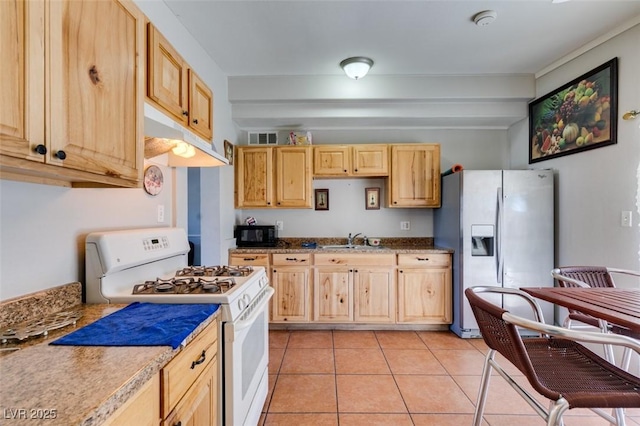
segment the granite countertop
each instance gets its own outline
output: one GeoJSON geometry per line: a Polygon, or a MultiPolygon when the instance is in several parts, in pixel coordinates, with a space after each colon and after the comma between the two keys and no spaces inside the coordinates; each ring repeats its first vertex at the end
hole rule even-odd
{"type": "MultiPolygon", "coordinates": [[[[280,238],[276,247],[257,247],[235,248],[229,249],[229,253],[253,253],[262,254],[295,253],[310,253],[314,254],[327,253],[363,253],[372,254],[376,253],[395,254],[426,253],[453,253],[453,249],[442,247],[433,246],[433,238],[383,238],[381,245],[377,247],[369,246],[361,246],[356,249],[342,248],[322,248],[322,246],[331,245],[339,245],[346,244],[346,239],[342,238],[324,238],[308,237],[306,238],[280,238]],[[303,246],[303,243],[316,242],[316,248],[310,248],[303,246]]],[[[353,244],[362,245],[364,240],[357,238],[353,244]]]]}
{"type": "MultiPolygon", "coordinates": [[[[35,337],[16,345],[20,347],[18,351],[4,352],[0,359],[0,374],[2,381],[0,388],[0,409],[2,413],[2,424],[13,425],[97,425],[102,423],[110,416],[175,356],[181,351],[180,347],[174,350],[169,346],[123,347],[77,346],[65,346],[49,345],[50,342],[83,326],[91,323],[126,306],[103,304],[80,304],[68,309],[80,311],[83,315],[76,325],[52,331],[45,337],[35,337]],[[54,418],[42,419],[47,413],[54,418]]],[[[200,324],[186,340],[190,341],[218,315],[219,310],[200,324]]]]}

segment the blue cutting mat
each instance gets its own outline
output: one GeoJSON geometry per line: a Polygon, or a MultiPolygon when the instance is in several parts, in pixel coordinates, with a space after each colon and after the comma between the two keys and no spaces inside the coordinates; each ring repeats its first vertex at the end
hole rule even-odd
{"type": "Polygon", "coordinates": [[[50,343],[52,345],[91,346],[171,346],[175,349],[196,329],[199,324],[218,310],[219,304],[159,304],[134,302],[124,308],[98,320],[50,343]]]}

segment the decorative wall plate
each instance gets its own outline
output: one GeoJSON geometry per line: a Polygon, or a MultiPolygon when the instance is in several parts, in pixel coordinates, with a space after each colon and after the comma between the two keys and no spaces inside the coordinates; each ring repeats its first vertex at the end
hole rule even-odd
{"type": "Polygon", "coordinates": [[[153,165],[148,167],[145,171],[144,176],[143,186],[146,192],[151,195],[155,196],[161,192],[163,185],[163,174],[161,170],[158,166],[153,165]]]}

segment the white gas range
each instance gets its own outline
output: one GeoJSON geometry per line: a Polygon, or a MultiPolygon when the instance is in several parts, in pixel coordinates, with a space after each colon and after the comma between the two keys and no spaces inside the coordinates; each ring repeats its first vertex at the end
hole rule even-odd
{"type": "Polygon", "coordinates": [[[268,302],[274,291],[269,285],[264,267],[192,266],[187,264],[189,245],[185,231],[180,228],[149,228],[92,233],[87,236],[85,248],[86,284],[86,303],[129,303],[134,301],[156,303],[212,303],[220,305],[221,317],[220,343],[222,388],[222,413],[218,423],[226,425],[257,425],[268,390],[268,302]]]}

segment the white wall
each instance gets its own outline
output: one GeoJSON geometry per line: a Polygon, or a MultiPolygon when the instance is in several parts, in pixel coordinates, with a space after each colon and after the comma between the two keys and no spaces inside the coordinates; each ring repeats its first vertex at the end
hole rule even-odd
{"type": "MultiPolygon", "coordinates": [[[[640,108],[640,24],[612,39],[592,49],[537,79],[537,97],[545,94],[615,57],[619,59],[618,86],[618,136],[617,144],[538,163],[533,166],[554,169],[557,177],[556,214],[556,265],[601,265],[640,270],[640,219],[638,201],[640,186],[640,120],[626,121],[621,119],[623,113],[628,110],[640,108]],[[619,222],[622,210],[633,211],[633,228],[622,228],[619,222]]],[[[510,128],[509,139],[511,149],[510,163],[512,167],[528,167],[528,128],[525,120],[510,128]]]]}
{"type": "MultiPolygon", "coordinates": [[[[87,233],[95,231],[162,226],[187,226],[187,169],[170,169],[163,167],[165,185],[163,191],[154,198],[140,189],[72,189],[0,180],[0,301],[75,281],[84,281],[84,239],[87,233]],[[157,223],[157,204],[165,204],[165,223],[157,223]]],[[[142,10],[176,48],[214,92],[214,143],[218,152],[222,152],[223,140],[236,141],[237,131],[231,120],[231,110],[228,102],[226,77],[161,1],[140,0],[136,2],[142,10]]],[[[203,182],[203,227],[206,231],[204,260],[207,264],[226,263],[226,249],[232,237],[233,217],[233,171],[231,167],[204,169],[201,174],[203,182]],[[230,208],[219,209],[223,203],[230,208]]]]}
{"type": "MultiPolygon", "coordinates": [[[[381,206],[381,210],[366,210],[364,204],[364,187],[380,187],[383,201],[385,197],[385,179],[354,179],[316,179],[313,183],[314,188],[329,188],[330,211],[274,209],[247,209],[237,214],[237,223],[242,223],[247,216],[254,216],[259,224],[274,224],[276,220],[283,220],[285,229],[279,232],[279,237],[345,237],[350,233],[361,232],[370,237],[433,237],[433,209],[391,209],[381,206]],[[400,221],[411,221],[411,231],[400,230],[400,221]]],[[[441,171],[449,169],[454,163],[459,163],[468,169],[500,169],[506,166],[508,159],[507,131],[503,130],[439,130],[435,129],[361,130],[311,130],[314,144],[351,143],[417,143],[424,142],[441,144],[441,171]]],[[[278,134],[280,142],[287,134],[278,134]]],[[[246,145],[246,133],[242,139],[246,145]]]]}

